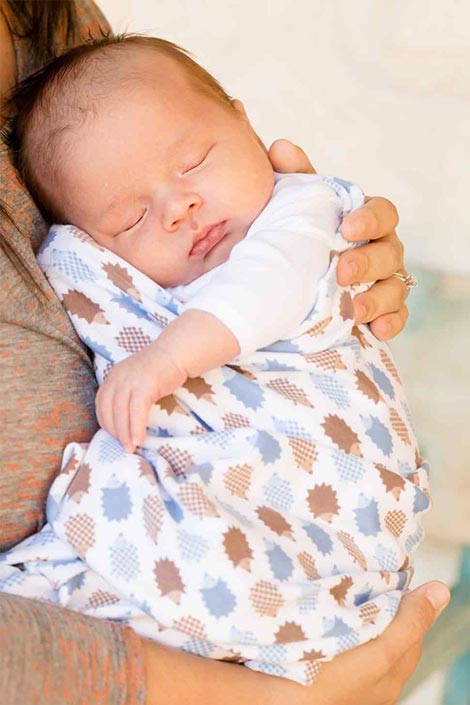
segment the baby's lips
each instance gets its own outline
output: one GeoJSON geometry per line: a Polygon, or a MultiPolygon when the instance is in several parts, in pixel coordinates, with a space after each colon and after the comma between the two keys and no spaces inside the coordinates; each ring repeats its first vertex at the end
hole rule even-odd
{"type": "Polygon", "coordinates": [[[199,239],[190,251],[190,256],[204,256],[225,236],[226,220],[210,228],[203,238],[199,239]]]}

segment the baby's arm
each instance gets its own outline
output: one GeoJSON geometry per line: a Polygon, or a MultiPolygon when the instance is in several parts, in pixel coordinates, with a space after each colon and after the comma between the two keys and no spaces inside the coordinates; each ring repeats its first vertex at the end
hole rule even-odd
{"type": "Polygon", "coordinates": [[[157,339],[145,348],[115,365],[98,391],[96,399],[96,413],[101,427],[120,440],[127,452],[131,452],[143,441],[151,405],[161,398],[170,394],[183,384],[188,377],[197,377],[210,370],[225,364],[238,355],[240,348],[236,337],[218,318],[207,312],[196,310],[187,310],[167,326],[157,339]]]}

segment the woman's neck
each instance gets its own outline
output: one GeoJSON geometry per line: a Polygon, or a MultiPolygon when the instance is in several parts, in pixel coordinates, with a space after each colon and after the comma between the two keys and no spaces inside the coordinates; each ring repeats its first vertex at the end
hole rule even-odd
{"type": "Polygon", "coordinates": [[[15,83],[17,79],[17,69],[15,53],[12,37],[9,28],[8,24],[4,15],[0,3],[0,110],[3,105],[3,100],[15,83]]]}

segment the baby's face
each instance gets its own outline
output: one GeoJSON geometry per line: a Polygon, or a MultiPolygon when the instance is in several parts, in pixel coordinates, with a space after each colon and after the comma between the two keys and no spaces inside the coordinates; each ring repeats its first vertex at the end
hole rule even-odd
{"type": "Polygon", "coordinates": [[[265,151],[250,125],[240,104],[230,108],[201,92],[174,61],[154,56],[150,51],[140,58],[144,80],[134,87],[119,90],[80,128],[74,129],[68,138],[66,157],[59,170],[61,182],[57,196],[67,220],[87,232],[100,244],[117,254],[164,287],[187,283],[227,260],[234,245],[244,238],[250,225],[269,200],[273,186],[273,171],[265,151]],[[154,77],[158,71],[158,89],[154,77]]]}

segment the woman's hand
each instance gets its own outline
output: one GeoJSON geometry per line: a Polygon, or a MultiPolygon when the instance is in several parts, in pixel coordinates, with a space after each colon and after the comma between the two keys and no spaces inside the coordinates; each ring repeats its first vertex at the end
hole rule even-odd
{"type": "MultiPolygon", "coordinates": [[[[403,245],[394,231],[398,221],[398,214],[393,204],[384,197],[366,198],[366,204],[344,218],[342,229],[343,237],[349,241],[372,240],[369,244],[343,253],[338,260],[337,277],[339,285],[376,281],[367,292],[356,295],[354,302],[356,323],[369,322],[373,333],[380,339],[389,339],[395,337],[403,328],[409,315],[405,302],[408,292],[407,286],[392,274],[396,272],[405,272],[403,261],[403,245]]],[[[298,147],[287,140],[280,139],[274,142],[269,149],[269,157],[274,169],[279,172],[316,173],[304,152],[298,147]]]]}
{"type": "Polygon", "coordinates": [[[396,705],[402,689],[415,670],[421,655],[423,638],[438,616],[447,605],[450,598],[449,590],[440,583],[433,582],[417,588],[403,598],[397,614],[390,625],[380,637],[363,645],[343,653],[324,666],[311,690],[311,698],[304,702],[310,705],[384,705],[396,705]],[[318,700],[315,699],[315,688],[319,694],[318,700]]]}
{"type": "Polygon", "coordinates": [[[433,582],[420,587],[404,597],[396,616],[383,635],[368,643],[345,652],[324,666],[312,687],[308,688],[291,681],[262,674],[243,667],[194,656],[143,639],[143,650],[146,669],[147,694],[146,705],[184,705],[189,702],[193,705],[320,705],[395,705],[403,686],[415,669],[420,657],[423,637],[449,600],[449,590],[440,583],[433,582]]]}

